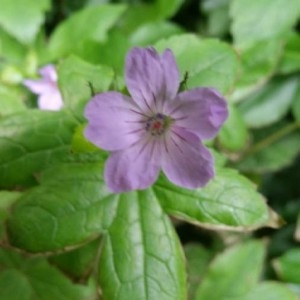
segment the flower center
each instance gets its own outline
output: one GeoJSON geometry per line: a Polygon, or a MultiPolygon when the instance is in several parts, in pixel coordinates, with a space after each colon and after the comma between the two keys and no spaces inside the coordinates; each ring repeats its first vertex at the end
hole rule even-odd
{"type": "Polygon", "coordinates": [[[159,136],[163,134],[170,126],[173,121],[171,117],[158,113],[151,117],[146,121],[146,125],[145,127],[148,132],[153,136],[159,136]]]}

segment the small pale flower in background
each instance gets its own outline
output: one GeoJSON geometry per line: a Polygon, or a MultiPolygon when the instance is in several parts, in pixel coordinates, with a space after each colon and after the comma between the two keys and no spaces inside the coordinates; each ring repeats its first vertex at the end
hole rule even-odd
{"type": "Polygon", "coordinates": [[[29,90],[38,95],[38,107],[42,110],[59,110],[63,107],[63,103],[61,94],[57,84],[57,74],[54,66],[50,64],[40,68],[39,73],[42,77],[41,79],[33,80],[28,79],[23,81],[23,83],[29,90]]]}
{"type": "Polygon", "coordinates": [[[157,178],[161,169],[171,182],[183,187],[192,189],[203,186],[214,176],[214,160],[208,149],[202,144],[202,140],[213,138],[218,132],[228,115],[226,100],[213,88],[198,88],[178,93],[180,83],[179,72],[172,52],[167,48],[161,56],[152,48],[134,48],[129,53],[126,60],[125,76],[127,87],[130,93],[131,97],[112,91],[95,95],[87,105],[85,111],[85,115],[88,120],[88,124],[85,130],[85,137],[99,147],[112,152],[105,165],[105,179],[108,186],[113,192],[123,192],[136,189],[144,189],[153,184],[157,178]]]}

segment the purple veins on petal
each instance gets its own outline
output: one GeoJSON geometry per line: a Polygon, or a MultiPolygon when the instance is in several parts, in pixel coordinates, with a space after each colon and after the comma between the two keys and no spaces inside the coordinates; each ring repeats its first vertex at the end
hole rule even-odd
{"type": "Polygon", "coordinates": [[[85,137],[99,147],[111,151],[120,150],[130,146],[134,143],[139,140],[143,131],[143,115],[139,114],[139,108],[137,108],[132,100],[128,97],[117,92],[107,92],[94,96],[85,108],[85,116],[89,121],[89,122],[85,130],[85,137]]]}
{"type": "Polygon", "coordinates": [[[105,179],[108,186],[113,192],[124,192],[139,189],[145,189],[154,183],[158,176],[160,168],[159,151],[159,144],[155,142],[147,144],[147,140],[142,140],[130,147],[123,150],[113,152],[107,160],[105,168],[105,179]]]}
{"type": "Polygon", "coordinates": [[[170,49],[166,49],[163,53],[161,58],[161,62],[163,67],[164,72],[165,88],[166,91],[165,100],[167,99],[172,100],[176,95],[180,85],[180,77],[178,68],[176,63],[175,58],[171,50],[170,49]]]}
{"type": "Polygon", "coordinates": [[[160,57],[154,48],[133,48],[127,56],[125,69],[127,86],[131,97],[126,96],[117,92],[107,92],[94,96],[87,105],[85,109],[85,116],[88,121],[85,133],[86,138],[102,149],[112,151],[106,163],[105,172],[105,179],[108,186],[114,193],[146,188],[153,184],[157,178],[160,170],[164,172],[171,182],[182,187],[192,189],[204,186],[214,175],[214,164],[213,157],[209,151],[202,143],[202,139],[209,139],[215,137],[228,115],[226,100],[213,88],[197,88],[177,94],[180,82],[178,69],[172,52],[167,48],[160,57]]]}
{"type": "Polygon", "coordinates": [[[162,169],[171,182],[182,187],[193,189],[195,188],[204,186],[214,175],[213,158],[211,154],[202,144],[199,138],[195,135],[181,128],[174,127],[167,142],[168,151],[163,153],[162,164],[162,169]]]}
{"type": "Polygon", "coordinates": [[[169,106],[170,113],[175,120],[177,125],[186,129],[199,136],[200,139],[210,139],[216,136],[220,128],[227,118],[228,114],[227,104],[226,100],[213,89],[211,88],[199,88],[183,92],[178,95],[172,106],[169,106]]]}
{"type": "Polygon", "coordinates": [[[173,55],[170,50],[166,50],[161,58],[154,48],[133,48],[127,56],[125,69],[126,77],[126,83],[129,91],[133,99],[142,110],[146,112],[159,112],[167,98],[170,100],[176,96],[179,84],[179,72],[173,55]]]}

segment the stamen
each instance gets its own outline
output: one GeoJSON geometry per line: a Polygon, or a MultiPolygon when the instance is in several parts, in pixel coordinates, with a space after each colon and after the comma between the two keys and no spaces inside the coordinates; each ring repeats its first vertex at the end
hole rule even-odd
{"type": "Polygon", "coordinates": [[[160,113],[158,113],[147,119],[145,129],[153,136],[159,136],[163,134],[170,126],[173,120],[169,117],[160,113]]]}

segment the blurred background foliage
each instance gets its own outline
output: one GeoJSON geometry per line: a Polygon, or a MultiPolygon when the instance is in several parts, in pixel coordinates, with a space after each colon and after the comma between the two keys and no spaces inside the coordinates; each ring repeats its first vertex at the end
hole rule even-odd
{"type": "MultiPolygon", "coordinates": [[[[176,229],[182,242],[187,260],[189,300],[248,300],[255,299],[292,300],[300,297],[300,117],[300,0],[144,0],[113,1],[103,0],[20,0],[16,1],[0,0],[0,121],[3,127],[1,135],[8,139],[20,129],[18,118],[8,122],[6,117],[36,107],[36,98],[21,85],[24,78],[37,78],[37,69],[49,62],[57,64],[60,88],[65,100],[65,105],[72,112],[72,116],[58,113],[55,118],[29,113],[27,119],[36,122],[41,118],[50,129],[60,123],[57,133],[63,137],[61,143],[67,146],[71,139],[72,150],[82,155],[95,149],[82,137],[83,108],[91,93],[87,84],[82,82],[82,76],[92,83],[97,92],[117,86],[119,90],[124,88],[123,73],[124,58],[130,47],[153,45],[160,50],[169,46],[175,53],[182,76],[188,70],[187,86],[212,85],[220,89],[229,101],[230,116],[214,143],[218,153],[217,160],[229,167],[236,169],[256,184],[270,206],[280,217],[276,217],[276,228],[260,228],[252,232],[245,231],[237,232],[220,230],[216,227],[205,228],[175,220],[176,229]]],[[[9,250],[5,246],[0,251],[0,299],[99,299],[101,294],[96,283],[97,273],[94,267],[95,258],[99,257],[99,241],[95,240],[76,249],[62,254],[36,258],[9,250]]],[[[4,224],[9,215],[11,206],[26,188],[36,186],[38,180],[29,176],[37,170],[29,158],[20,170],[30,164],[26,172],[17,175],[8,168],[18,169],[18,165],[6,166],[6,158],[18,157],[21,152],[11,151],[2,152],[0,160],[0,186],[4,189],[0,193],[0,223],[4,224]]],[[[38,141],[41,137],[29,135],[35,129],[29,128],[25,139],[38,141]]],[[[62,154],[58,151],[48,156],[50,163],[62,154]]],[[[44,157],[39,157],[37,164],[45,166],[44,157]]],[[[0,237],[4,237],[6,228],[1,226],[0,237]]],[[[104,291],[103,299],[128,299],[132,298],[107,298],[104,291]]],[[[38,130],[44,130],[47,126],[41,125],[38,130]]],[[[56,144],[55,138],[47,143],[56,144]]],[[[41,148],[50,146],[43,143],[41,148]]]]}

